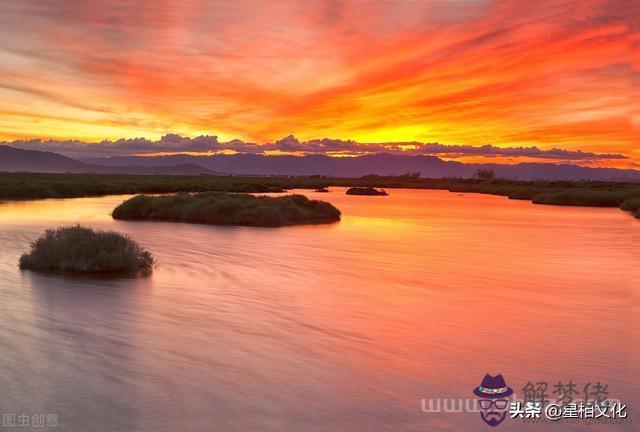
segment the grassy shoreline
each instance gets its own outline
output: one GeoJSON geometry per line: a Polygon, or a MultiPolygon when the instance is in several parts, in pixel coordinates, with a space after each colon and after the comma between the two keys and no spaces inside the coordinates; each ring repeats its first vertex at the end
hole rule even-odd
{"type": "Polygon", "coordinates": [[[335,178],[315,176],[288,177],[284,176],[203,176],[135,175],[12,173],[0,173],[0,201],[51,198],[68,198],[126,194],[148,194],[190,192],[238,192],[257,193],[280,192],[291,189],[318,189],[332,186],[349,187],[432,189],[506,196],[512,199],[528,200],[537,204],[597,207],[617,207],[634,213],[640,219],[640,183],[589,181],[522,181],[495,179],[488,180],[443,178],[439,179],[424,179],[413,176],[368,176],[357,178],[335,178]]]}

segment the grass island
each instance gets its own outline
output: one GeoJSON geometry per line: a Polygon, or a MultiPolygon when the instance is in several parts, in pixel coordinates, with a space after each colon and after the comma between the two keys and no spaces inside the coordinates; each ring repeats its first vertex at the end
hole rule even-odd
{"type": "Polygon", "coordinates": [[[139,195],[124,202],[112,212],[113,219],[170,221],[218,225],[229,225],[267,227],[276,227],[305,224],[320,224],[340,221],[340,211],[328,202],[309,199],[302,195],[290,195],[275,197],[244,194],[212,192],[194,194],[183,193],[167,196],[157,196],[139,195]]]}
{"type": "Polygon", "coordinates": [[[346,192],[347,195],[355,195],[378,196],[385,196],[389,194],[383,189],[377,189],[373,187],[350,187],[346,192]]]}
{"type": "Polygon", "coordinates": [[[114,231],[95,230],[77,225],[59,228],[47,230],[44,234],[31,244],[30,252],[23,254],[19,261],[19,268],[48,273],[71,273],[103,276],[110,276],[150,274],[155,262],[151,254],[132,239],[125,235],[114,231]]]}

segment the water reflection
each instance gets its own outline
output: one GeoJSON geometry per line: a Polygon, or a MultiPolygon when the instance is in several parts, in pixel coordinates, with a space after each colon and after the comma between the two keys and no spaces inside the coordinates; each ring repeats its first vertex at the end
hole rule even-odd
{"type": "MultiPolygon", "coordinates": [[[[465,398],[486,372],[503,374],[517,391],[529,380],[589,382],[598,380],[609,383],[611,395],[637,404],[638,348],[638,255],[640,223],[617,210],[545,207],[488,196],[450,194],[445,192],[392,190],[389,197],[348,197],[337,187],[331,193],[309,194],[333,202],[344,214],[340,224],[269,229],[144,222],[112,221],[107,215],[124,197],[110,197],[11,204],[0,208],[0,338],[3,371],[0,382],[8,412],[58,412],[65,430],[223,430],[227,431],[470,430],[480,427],[477,414],[425,414],[420,411],[421,398],[465,398]],[[16,265],[19,256],[44,228],[78,221],[93,227],[113,228],[131,235],[155,254],[161,266],[148,279],[90,280],[20,272],[16,265]]],[[[537,430],[541,427],[506,422],[499,427],[507,431],[537,430]]],[[[580,425],[564,425],[557,430],[581,430],[580,425]]],[[[624,424],[600,430],[629,430],[624,424]]]]}
{"type": "MultiPolygon", "coordinates": [[[[60,427],[88,430],[105,430],[98,427],[109,424],[116,430],[128,430],[137,420],[135,406],[139,396],[135,383],[139,378],[135,344],[129,337],[135,331],[136,311],[141,309],[140,298],[146,296],[144,281],[126,279],[113,281],[37,274],[26,271],[21,273],[22,282],[31,288],[31,303],[33,307],[33,331],[38,337],[30,338],[31,346],[23,358],[35,367],[23,367],[19,370],[32,375],[37,370],[38,390],[36,397],[29,396],[37,412],[60,413],[60,427]]],[[[24,381],[19,379],[17,388],[24,381]]]]}

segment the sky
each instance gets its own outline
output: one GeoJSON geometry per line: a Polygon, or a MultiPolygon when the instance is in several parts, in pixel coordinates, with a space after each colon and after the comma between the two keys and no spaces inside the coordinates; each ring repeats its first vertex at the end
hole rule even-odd
{"type": "Polygon", "coordinates": [[[596,166],[637,167],[640,159],[640,4],[635,0],[309,0],[135,0],[1,0],[0,5],[0,140],[28,147],[56,150],[72,147],[76,154],[99,155],[130,153],[156,153],[252,150],[278,154],[295,140],[295,152],[355,155],[387,148],[395,152],[435,154],[467,161],[486,159],[505,163],[534,160],[559,161],[596,166]]]}

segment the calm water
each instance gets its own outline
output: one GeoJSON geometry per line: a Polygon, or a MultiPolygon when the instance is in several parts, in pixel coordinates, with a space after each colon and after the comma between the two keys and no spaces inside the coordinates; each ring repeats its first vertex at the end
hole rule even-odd
{"type": "MultiPolygon", "coordinates": [[[[527,381],[566,382],[608,384],[610,396],[630,404],[633,424],[590,426],[591,430],[639,430],[640,321],[640,222],[618,210],[537,206],[500,197],[430,191],[392,190],[390,197],[354,197],[335,187],[330,194],[307,194],[331,201],[343,211],[343,221],[333,225],[270,229],[206,226],[185,224],[113,221],[108,214],[124,197],[89,198],[0,204],[0,411],[4,413],[57,413],[60,431],[439,431],[488,430],[477,413],[422,413],[421,399],[469,397],[486,372],[501,373],[518,394],[527,381]],[[154,253],[160,264],[151,278],[108,281],[46,276],[17,270],[18,257],[45,228],[76,222],[127,232],[154,253]]],[[[547,427],[508,420],[497,428],[504,431],[543,430],[547,427]]],[[[584,430],[584,425],[554,424],[556,430],[584,430]]]]}

